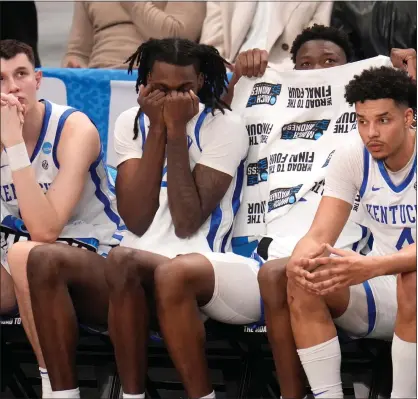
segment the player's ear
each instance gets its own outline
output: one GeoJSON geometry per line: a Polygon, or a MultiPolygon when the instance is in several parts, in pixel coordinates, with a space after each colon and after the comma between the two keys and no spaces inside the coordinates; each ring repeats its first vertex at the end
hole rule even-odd
{"type": "Polygon", "coordinates": [[[39,90],[42,77],[43,76],[42,71],[38,70],[36,71],[35,72],[36,88],[36,90],[39,90]]]}
{"type": "Polygon", "coordinates": [[[414,119],[414,110],[411,108],[407,108],[405,112],[405,126],[408,128],[412,126],[414,119]]]}
{"type": "MultiPolygon", "coordinates": [[[[204,77],[203,73],[199,73],[198,78],[198,90],[199,92],[202,88],[204,84],[204,77]]],[[[195,93],[196,95],[198,94],[196,93],[195,93]]]]}

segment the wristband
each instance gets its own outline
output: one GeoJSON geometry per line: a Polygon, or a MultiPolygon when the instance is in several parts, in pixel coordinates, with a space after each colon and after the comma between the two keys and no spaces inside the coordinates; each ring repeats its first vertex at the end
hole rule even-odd
{"type": "Polygon", "coordinates": [[[26,167],[31,165],[31,163],[27,151],[25,143],[21,142],[22,143],[6,148],[6,152],[9,160],[9,165],[12,172],[20,170],[26,167]]]}

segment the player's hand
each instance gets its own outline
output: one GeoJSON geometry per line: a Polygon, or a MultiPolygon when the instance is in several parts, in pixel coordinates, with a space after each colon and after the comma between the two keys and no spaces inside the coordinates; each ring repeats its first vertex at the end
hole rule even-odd
{"type": "Polygon", "coordinates": [[[21,142],[23,142],[23,128],[25,108],[14,95],[1,93],[1,141],[4,147],[8,148],[21,142]]]}
{"type": "Polygon", "coordinates": [[[411,48],[409,49],[403,49],[393,48],[391,51],[390,58],[392,63],[394,67],[405,70],[411,78],[416,81],[417,73],[417,54],[415,50],[411,48]]]}
{"type": "Polygon", "coordinates": [[[345,287],[360,284],[369,279],[375,277],[375,269],[371,266],[370,257],[362,256],[355,252],[334,248],[326,243],[326,248],[331,254],[338,255],[335,257],[322,257],[314,259],[308,261],[309,265],[308,267],[313,269],[322,266],[321,270],[310,273],[306,278],[314,283],[310,287],[320,295],[326,295],[332,293],[345,287]]]}
{"type": "Polygon", "coordinates": [[[152,90],[151,85],[147,85],[145,88],[142,84],[139,89],[139,93],[137,101],[140,107],[145,114],[149,118],[151,126],[159,128],[162,130],[165,130],[165,124],[163,114],[163,107],[166,97],[166,93],[162,91],[158,90],[152,90]]]}
{"type": "Polygon", "coordinates": [[[187,123],[196,115],[199,113],[199,99],[191,89],[189,92],[182,92],[172,91],[167,95],[163,111],[165,124],[167,125],[168,134],[179,131],[183,133],[187,123]]]}
{"type": "Polygon", "coordinates": [[[257,49],[251,49],[240,53],[237,57],[235,64],[232,69],[233,71],[233,75],[231,79],[231,83],[233,84],[237,83],[239,79],[243,76],[251,78],[252,77],[259,77],[263,76],[266,70],[268,64],[268,60],[269,54],[266,50],[262,50],[255,48],[257,49]]]}
{"type": "Polygon", "coordinates": [[[300,288],[304,290],[313,294],[318,294],[318,290],[316,289],[312,280],[312,274],[316,266],[309,264],[310,260],[325,256],[325,244],[321,244],[315,251],[303,258],[297,258],[291,257],[289,261],[286,266],[286,272],[288,279],[300,288]]]}

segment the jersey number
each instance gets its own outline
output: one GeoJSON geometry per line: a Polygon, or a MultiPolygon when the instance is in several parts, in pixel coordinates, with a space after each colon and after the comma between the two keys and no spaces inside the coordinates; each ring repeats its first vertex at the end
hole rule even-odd
{"type": "Polygon", "coordinates": [[[397,245],[396,243],[396,248],[398,251],[402,249],[406,243],[409,245],[414,243],[413,236],[412,238],[411,228],[406,227],[406,228],[403,229],[398,240],[397,245]]]}

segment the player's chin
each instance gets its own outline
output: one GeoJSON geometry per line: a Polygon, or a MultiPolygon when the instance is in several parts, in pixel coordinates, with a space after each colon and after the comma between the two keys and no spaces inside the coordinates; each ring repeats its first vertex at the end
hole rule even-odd
{"type": "Polygon", "coordinates": [[[373,159],[379,161],[383,161],[388,157],[388,153],[387,152],[379,151],[369,151],[373,159]]]}

